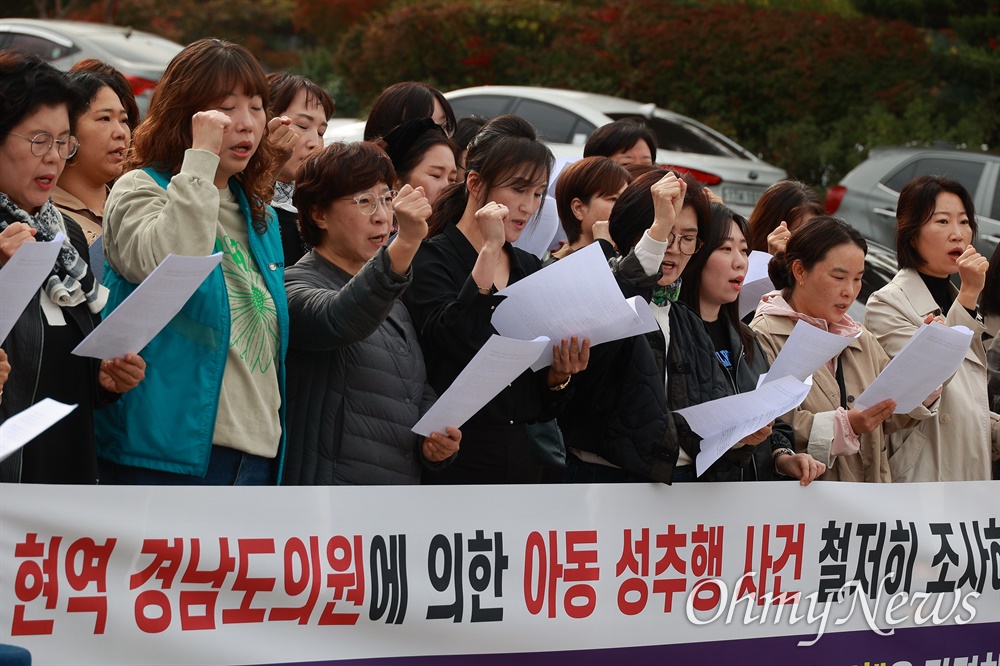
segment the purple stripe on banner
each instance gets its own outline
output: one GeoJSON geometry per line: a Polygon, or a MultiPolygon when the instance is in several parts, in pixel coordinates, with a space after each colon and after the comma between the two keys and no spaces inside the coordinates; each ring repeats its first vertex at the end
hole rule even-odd
{"type": "Polygon", "coordinates": [[[661,666],[667,661],[686,659],[705,664],[787,666],[931,666],[961,665],[996,666],[1000,660],[1000,623],[977,624],[899,629],[891,636],[880,636],[871,631],[828,633],[811,647],[798,647],[797,642],[813,640],[810,635],[624,648],[571,651],[501,654],[447,655],[364,659],[358,660],[280,663],[272,666],[407,666],[449,665],[504,666],[516,660],[517,666],[548,666],[564,664],[575,666],[603,666],[607,664],[627,663],[631,666],[661,666]]]}

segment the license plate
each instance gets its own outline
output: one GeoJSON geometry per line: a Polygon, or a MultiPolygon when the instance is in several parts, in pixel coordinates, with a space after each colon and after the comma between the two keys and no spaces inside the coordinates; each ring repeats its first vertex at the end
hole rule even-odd
{"type": "Polygon", "coordinates": [[[735,204],[748,205],[752,206],[756,204],[761,195],[762,191],[758,189],[751,188],[731,187],[722,187],[722,197],[726,204],[735,204]]]}

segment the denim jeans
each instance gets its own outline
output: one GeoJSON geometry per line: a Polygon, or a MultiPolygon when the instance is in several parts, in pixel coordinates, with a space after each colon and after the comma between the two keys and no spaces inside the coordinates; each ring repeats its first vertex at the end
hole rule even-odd
{"type": "Polygon", "coordinates": [[[256,486],[275,485],[276,479],[277,461],[246,453],[222,446],[213,446],[206,475],[202,477],[118,464],[99,459],[100,482],[105,484],[114,485],[200,485],[213,486],[252,485],[256,486]]]}

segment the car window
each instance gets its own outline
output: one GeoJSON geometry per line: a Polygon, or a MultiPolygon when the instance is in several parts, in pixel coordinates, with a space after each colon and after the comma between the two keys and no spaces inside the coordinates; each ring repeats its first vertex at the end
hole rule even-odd
{"type": "Polygon", "coordinates": [[[128,37],[123,33],[90,34],[90,39],[113,56],[134,63],[148,63],[164,67],[183,47],[171,41],[147,34],[135,34],[128,37]]]}
{"type": "Polygon", "coordinates": [[[931,175],[945,176],[957,181],[965,187],[974,198],[985,166],[983,162],[934,157],[915,160],[905,165],[886,179],[882,181],[885,186],[899,193],[914,176],[931,175]]]}
{"type": "Polygon", "coordinates": [[[456,118],[475,116],[491,119],[505,113],[513,101],[511,97],[492,95],[471,95],[449,100],[456,118]]]}
{"type": "MultiPolygon", "coordinates": [[[[675,120],[655,116],[642,118],[651,127],[656,135],[659,149],[673,151],[741,158],[745,157],[699,127],[675,120]]],[[[627,117],[634,117],[634,114],[607,114],[612,118],[616,120],[627,117]]]]}
{"type": "Polygon", "coordinates": [[[574,136],[580,133],[576,128],[581,120],[593,130],[593,125],[571,112],[547,103],[526,99],[522,99],[518,105],[514,108],[513,113],[523,118],[532,124],[544,140],[555,143],[573,143],[574,136]]]}
{"type": "Polygon", "coordinates": [[[68,47],[38,36],[32,35],[15,33],[5,48],[13,50],[19,50],[26,53],[39,56],[48,61],[59,60],[80,50],[75,47],[68,47]]]}

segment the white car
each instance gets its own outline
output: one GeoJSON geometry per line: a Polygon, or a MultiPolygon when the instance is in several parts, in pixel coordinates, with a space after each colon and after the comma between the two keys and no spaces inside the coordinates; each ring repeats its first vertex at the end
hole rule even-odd
{"type": "MultiPolygon", "coordinates": [[[[557,158],[580,158],[587,139],[596,128],[624,117],[641,116],[658,136],[657,160],[659,164],[687,169],[700,181],[709,186],[737,212],[747,216],[765,189],[772,184],[787,177],[786,171],[767,163],[716,131],[688,117],[648,104],[606,95],[550,88],[511,86],[483,86],[452,91],[445,94],[458,118],[474,115],[489,118],[510,113],[529,120],[549,144],[557,158]]],[[[329,128],[325,136],[326,142],[362,140],[365,122],[329,128]]]]}
{"type": "Polygon", "coordinates": [[[40,56],[58,69],[65,71],[82,59],[95,58],[118,69],[130,83],[142,117],[145,113],[154,89],[171,59],[182,50],[183,46],[153,34],[126,27],[89,22],[16,18],[0,20],[0,49],[18,50],[40,56]]]}

